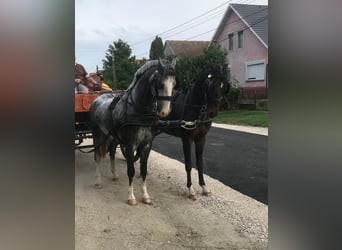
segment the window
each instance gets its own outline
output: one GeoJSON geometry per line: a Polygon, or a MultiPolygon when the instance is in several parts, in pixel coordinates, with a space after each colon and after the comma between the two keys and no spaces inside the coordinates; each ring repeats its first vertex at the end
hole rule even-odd
{"type": "Polygon", "coordinates": [[[233,34],[234,33],[228,35],[228,44],[229,42],[228,46],[229,50],[233,50],[233,34]]]}
{"type": "Polygon", "coordinates": [[[240,31],[237,33],[238,37],[238,48],[243,48],[243,31],[240,31]]]}
{"type": "Polygon", "coordinates": [[[265,64],[264,60],[262,60],[258,61],[250,62],[246,63],[246,79],[247,81],[260,80],[264,80],[265,78],[265,64]]]}

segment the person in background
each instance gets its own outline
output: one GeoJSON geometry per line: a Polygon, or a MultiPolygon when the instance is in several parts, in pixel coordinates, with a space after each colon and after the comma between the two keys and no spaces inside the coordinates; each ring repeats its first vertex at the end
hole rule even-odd
{"type": "Polygon", "coordinates": [[[88,93],[89,91],[89,90],[86,83],[87,79],[89,76],[83,65],[79,64],[80,63],[75,62],[74,75],[75,93],[80,93],[78,92],[84,93],[88,93]]]}
{"type": "Polygon", "coordinates": [[[104,82],[104,78],[102,74],[98,74],[98,77],[100,77],[102,84],[102,86],[101,90],[112,91],[112,90],[109,85],[104,82]]]}

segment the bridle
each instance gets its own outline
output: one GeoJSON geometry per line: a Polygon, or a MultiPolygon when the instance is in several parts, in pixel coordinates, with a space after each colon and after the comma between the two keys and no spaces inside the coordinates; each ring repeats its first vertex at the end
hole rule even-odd
{"type": "MultiPolygon", "coordinates": [[[[139,111],[141,116],[146,116],[146,118],[151,117],[157,118],[158,117],[157,112],[157,105],[158,101],[171,101],[172,99],[172,95],[168,96],[160,96],[158,92],[159,89],[161,89],[163,76],[164,75],[166,70],[173,70],[172,68],[168,68],[168,66],[165,66],[161,69],[156,69],[151,76],[150,76],[148,81],[150,85],[150,92],[152,96],[151,101],[147,106],[141,106],[134,102],[134,101],[130,92],[129,95],[129,100],[127,103],[132,105],[133,107],[139,111]]],[[[132,87],[129,91],[133,91],[134,87],[132,87]]]]}
{"type": "MultiPolygon", "coordinates": [[[[219,95],[218,97],[210,97],[209,99],[208,95],[210,86],[214,85],[223,84],[224,78],[225,77],[220,75],[216,75],[212,76],[211,74],[209,74],[204,83],[203,90],[203,101],[200,109],[199,118],[200,121],[206,121],[213,120],[208,117],[208,105],[212,103],[220,103],[223,98],[223,95],[219,95]],[[221,79],[219,80],[215,80],[215,81],[212,79],[221,79]],[[222,82],[221,80],[222,78],[222,82]]],[[[219,86],[215,86],[215,90],[217,87],[219,86]]]]}
{"type": "MultiPolygon", "coordinates": [[[[220,76],[220,75],[214,77],[210,75],[211,76],[207,78],[204,84],[204,99],[207,104],[214,103],[219,103],[223,99],[223,95],[218,96],[220,97],[208,99],[208,96],[209,88],[211,85],[218,85],[218,84],[222,85],[224,84],[223,81],[225,81],[224,76],[220,76]],[[219,79],[214,82],[213,79],[219,79]]],[[[215,86],[216,89],[217,86],[215,86]]]]}
{"type": "Polygon", "coordinates": [[[162,80],[166,70],[171,71],[172,69],[174,73],[174,70],[168,66],[164,66],[166,67],[163,70],[163,72],[160,72],[160,70],[156,70],[152,75],[149,80],[150,83],[151,81],[151,93],[153,97],[153,100],[158,101],[171,101],[172,99],[172,95],[168,96],[160,96],[158,92],[159,89],[161,89],[162,80]]]}
{"type": "Polygon", "coordinates": [[[165,75],[165,71],[169,70],[167,71],[173,70],[172,74],[173,72],[174,74],[174,70],[168,66],[167,65],[163,67],[162,70],[158,69],[156,69],[154,73],[150,76],[149,81],[151,85],[152,105],[152,112],[157,118],[157,107],[158,101],[170,101],[170,103],[172,99],[172,95],[168,96],[163,96],[159,95],[159,91],[157,90],[161,89],[163,77],[165,75]]]}
{"type": "Polygon", "coordinates": [[[201,98],[201,102],[196,104],[187,102],[192,99],[194,89],[194,85],[190,85],[185,95],[184,102],[175,102],[177,95],[173,97],[174,101],[173,104],[182,105],[182,111],[181,120],[159,120],[158,125],[163,128],[163,127],[170,128],[176,128],[181,127],[187,130],[193,130],[197,128],[200,124],[204,124],[212,121],[212,118],[209,117],[208,106],[212,103],[219,103],[222,101],[224,94],[222,94],[222,90],[223,86],[228,87],[223,93],[225,93],[229,90],[229,84],[225,74],[221,71],[217,74],[206,73],[206,77],[198,93],[201,98]],[[192,107],[195,119],[189,118],[192,119],[188,121],[184,120],[185,117],[186,107],[192,107]],[[219,95],[213,96],[209,94],[211,87],[218,91],[218,86],[221,91],[219,95]]]}

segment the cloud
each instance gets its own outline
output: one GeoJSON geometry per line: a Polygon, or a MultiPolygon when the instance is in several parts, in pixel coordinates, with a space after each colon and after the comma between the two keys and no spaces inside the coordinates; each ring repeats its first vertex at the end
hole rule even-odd
{"type": "MultiPolygon", "coordinates": [[[[186,0],[175,0],[170,4],[157,0],[139,1],[127,0],[123,1],[119,0],[100,0],[96,1],[86,0],[75,0],[75,47],[80,59],[91,68],[94,68],[96,64],[101,65],[101,60],[104,56],[104,51],[111,42],[116,41],[120,38],[129,44],[132,49],[132,54],[137,56],[137,58],[148,57],[151,42],[157,34],[164,32],[224,3],[224,0],[186,0]]],[[[161,35],[163,41],[170,39],[183,40],[195,36],[212,29],[219,23],[219,18],[216,20],[209,20],[201,25],[178,34],[175,30],[173,35],[161,35]],[[210,24],[210,21],[215,21],[217,24],[210,24]]],[[[211,39],[212,33],[205,36],[201,36],[196,39],[202,40],[211,39]]],[[[268,0],[256,0],[253,4],[259,4],[258,2],[268,0]]]]}

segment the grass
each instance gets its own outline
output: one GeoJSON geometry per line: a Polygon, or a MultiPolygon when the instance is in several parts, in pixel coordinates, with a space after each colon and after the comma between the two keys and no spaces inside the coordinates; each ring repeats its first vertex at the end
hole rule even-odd
{"type": "Polygon", "coordinates": [[[213,120],[214,122],[219,123],[238,125],[258,126],[259,127],[268,127],[268,111],[254,110],[232,110],[228,111],[220,111],[218,116],[213,120]]]}

